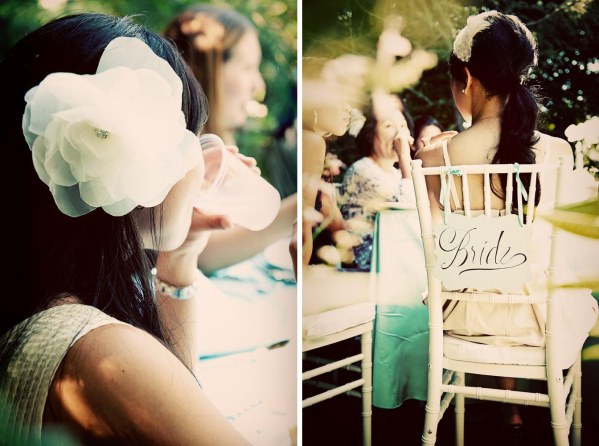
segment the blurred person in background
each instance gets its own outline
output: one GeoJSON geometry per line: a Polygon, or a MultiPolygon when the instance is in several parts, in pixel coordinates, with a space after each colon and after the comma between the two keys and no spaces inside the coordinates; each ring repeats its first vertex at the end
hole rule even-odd
{"type": "Polygon", "coordinates": [[[318,228],[320,223],[329,234],[344,228],[344,223],[337,205],[336,192],[332,183],[327,183],[323,186],[322,177],[324,172],[327,148],[326,138],[345,134],[348,128],[350,117],[350,109],[343,97],[333,86],[325,82],[314,80],[304,82],[303,88],[302,119],[302,151],[303,229],[302,256],[304,265],[309,264],[314,251],[314,230],[318,228]],[[310,216],[316,214],[315,219],[310,216]]]}
{"type": "Polygon", "coordinates": [[[357,135],[356,140],[360,158],[349,167],[345,174],[342,188],[343,192],[341,210],[346,221],[358,220],[366,223],[369,230],[362,232],[362,243],[354,248],[358,269],[369,270],[372,251],[372,232],[376,214],[390,202],[415,202],[414,190],[411,179],[410,162],[410,149],[413,139],[410,135],[406,120],[400,111],[373,97],[373,107],[363,126],[357,135]]]}
{"type": "MultiPolygon", "coordinates": [[[[255,98],[263,94],[266,87],[259,69],[262,55],[256,29],[249,19],[231,8],[201,3],[190,7],[173,19],[164,32],[165,36],[173,40],[189,64],[207,95],[210,109],[210,116],[203,132],[218,134],[228,145],[235,145],[235,132],[246,124],[249,107],[256,104],[255,98]]],[[[198,265],[202,271],[209,273],[252,257],[274,242],[290,235],[293,223],[297,214],[297,195],[293,194],[283,199],[279,213],[272,224],[263,230],[254,232],[240,227],[235,227],[228,230],[215,232],[210,239],[205,251],[198,258],[198,265]],[[219,253],[218,260],[211,255],[215,252],[219,253]]],[[[287,125],[293,125],[295,121],[290,120],[287,125]]]]}
{"type": "MultiPolygon", "coordinates": [[[[338,184],[333,182],[334,177],[341,174],[341,169],[347,166],[334,154],[327,152],[325,156],[323,171],[319,185],[314,209],[322,214],[323,220],[312,234],[313,240],[312,254],[309,261],[310,264],[317,264],[326,263],[329,259],[326,253],[326,247],[323,255],[322,247],[327,246],[333,246],[337,245],[338,252],[341,253],[340,247],[336,242],[337,237],[336,233],[345,229],[345,223],[338,204],[338,184]]],[[[341,262],[348,260],[342,258],[341,262]]]]}
{"type": "Polygon", "coordinates": [[[261,49],[256,28],[245,16],[230,8],[208,4],[197,4],[187,9],[179,15],[167,26],[164,35],[173,40],[192,69],[205,92],[210,106],[210,116],[202,133],[216,133],[228,144],[235,145],[235,132],[246,124],[249,108],[258,97],[263,96],[266,86],[259,69],[262,57],[261,49]]]}

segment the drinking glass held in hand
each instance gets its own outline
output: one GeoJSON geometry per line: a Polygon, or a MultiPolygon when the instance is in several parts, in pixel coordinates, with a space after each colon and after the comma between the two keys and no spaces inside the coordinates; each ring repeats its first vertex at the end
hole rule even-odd
{"type": "Polygon", "coordinates": [[[226,147],[223,141],[215,134],[205,134],[200,137],[205,164],[205,179],[198,199],[195,206],[203,212],[213,214],[220,214],[229,216],[234,223],[254,231],[263,229],[273,221],[279,210],[281,202],[279,192],[263,178],[254,172],[231,152],[226,147]]]}

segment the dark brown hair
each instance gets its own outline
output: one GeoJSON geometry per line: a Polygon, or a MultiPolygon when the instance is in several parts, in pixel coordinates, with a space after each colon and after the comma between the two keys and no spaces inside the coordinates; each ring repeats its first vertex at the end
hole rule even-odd
{"type": "MultiPolygon", "coordinates": [[[[466,83],[466,68],[480,81],[489,96],[497,95],[508,100],[501,117],[501,131],[499,143],[492,164],[530,164],[535,162],[535,155],[532,148],[540,138],[535,133],[537,126],[539,109],[535,89],[528,86],[528,74],[530,69],[536,65],[536,44],[531,34],[518,18],[493,11],[485,18],[492,25],[474,35],[470,59],[466,63],[452,53],[449,62],[449,68],[452,78],[462,85],[466,83]]],[[[503,196],[506,188],[506,175],[500,175],[502,191],[492,189],[496,195],[503,196]]],[[[526,189],[530,183],[530,175],[520,175],[526,189]]],[[[512,203],[517,203],[517,191],[515,187],[512,203]]]]}
{"type": "MultiPolygon", "coordinates": [[[[84,13],[62,17],[39,28],[19,41],[0,64],[0,84],[8,87],[3,94],[3,102],[9,112],[0,122],[0,133],[3,139],[5,161],[19,181],[16,182],[3,175],[4,205],[11,215],[4,223],[7,233],[5,252],[10,258],[4,271],[5,285],[3,290],[12,303],[4,308],[0,320],[0,337],[14,325],[46,307],[50,301],[60,296],[75,296],[84,304],[91,305],[120,320],[145,330],[168,344],[160,325],[149,273],[154,260],[144,248],[131,214],[113,218],[100,208],[78,218],[69,217],[59,211],[47,186],[39,178],[34,168],[31,152],[24,138],[21,123],[25,103],[24,94],[51,73],[64,72],[94,75],[104,49],[114,39],[121,36],[138,38],[144,42],[160,57],[166,60],[181,79],[183,86],[182,110],[185,116],[188,130],[198,134],[207,117],[206,100],[193,75],[175,48],[167,39],[127,19],[101,14],[84,13]]],[[[2,345],[0,349],[0,381],[8,361],[13,353],[10,346],[2,345]]],[[[154,237],[159,241],[159,231],[154,237]]]]}

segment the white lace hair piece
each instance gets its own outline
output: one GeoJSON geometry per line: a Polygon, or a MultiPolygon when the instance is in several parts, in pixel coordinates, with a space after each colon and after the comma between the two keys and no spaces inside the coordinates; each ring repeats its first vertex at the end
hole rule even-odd
{"type": "MultiPolygon", "coordinates": [[[[468,62],[471,57],[473,42],[475,35],[491,26],[491,22],[489,19],[499,14],[497,11],[493,10],[468,17],[466,26],[459,32],[454,41],[453,47],[453,51],[456,56],[464,62],[468,62]]],[[[534,50],[534,66],[538,61],[538,56],[536,40],[531,32],[517,16],[513,15],[507,15],[525,34],[531,45],[534,50]]]]}
{"type": "Polygon", "coordinates": [[[466,62],[470,61],[471,56],[473,41],[476,34],[490,27],[491,23],[487,19],[498,14],[497,11],[489,11],[468,17],[466,25],[457,35],[454,41],[453,48],[453,52],[461,61],[466,62]]]}
{"type": "Polygon", "coordinates": [[[202,161],[202,152],[198,137],[186,128],[186,119],[181,109],[182,99],[182,81],[169,64],[153,52],[150,47],[137,38],[120,37],[111,41],[102,54],[96,74],[51,73],[37,86],[29,90],[25,96],[26,105],[22,122],[24,136],[32,152],[33,163],[38,176],[49,188],[60,211],[72,217],[80,216],[100,207],[111,216],[123,216],[138,206],[152,207],[161,203],[174,185],[202,161]]]}

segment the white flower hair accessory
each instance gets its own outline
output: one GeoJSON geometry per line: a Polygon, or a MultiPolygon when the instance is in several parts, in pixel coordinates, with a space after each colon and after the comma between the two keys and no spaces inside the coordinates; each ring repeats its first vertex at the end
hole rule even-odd
{"type": "Polygon", "coordinates": [[[102,55],[95,75],[52,73],[25,94],[26,106],[22,121],[24,136],[31,150],[35,169],[40,178],[49,188],[60,211],[72,217],[80,216],[100,207],[110,215],[119,216],[127,214],[137,206],[150,207],[160,204],[174,184],[202,160],[201,147],[197,136],[188,130],[182,109],[182,82],[169,64],[157,55],[143,42],[136,38],[120,37],[111,41],[102,55]]]}
{"type": "Polygon", "coordinates": [[[353,107],[350,111],[350,118],[348,128],[348,133],[352,136],[356,137],[364,125],[366,120],[366,118],[360,110],[353,107]]]}
{"type": "Polygon", "coordinates": [[[476,34],[490,27],[492,23],[487,19],[498,14],[497,11],[489,11],[468,17],[466,26],[460,30],[454,41],[453,48],[453,52],[461,61],[466,62],[470,61],[473,42],[473,40],[476,34]]]}

